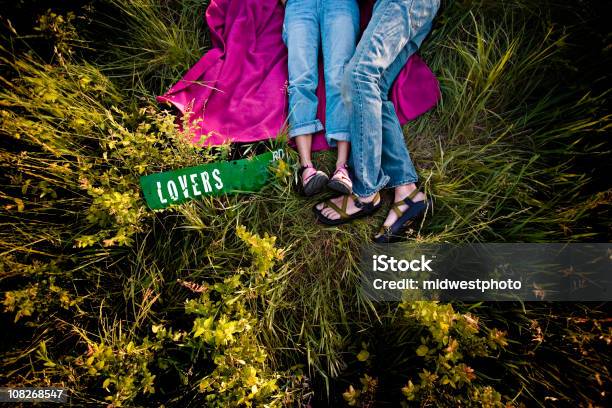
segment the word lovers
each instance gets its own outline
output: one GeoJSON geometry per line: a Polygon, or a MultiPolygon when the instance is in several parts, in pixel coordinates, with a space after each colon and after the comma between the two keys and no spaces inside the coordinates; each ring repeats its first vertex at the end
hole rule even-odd
{"type": "Polygon", "coordinates": [[[223,162],[217,162],[160,173],[151,174],[139,178],[145,201],[150,209],[163,209],[174,204],[178,204],[205,196],[217,196],[229,194],[254,192],[260,190],[267,182],[270,176],[269,167],[272,162],[284,158],[285,154],[283,148],[245,159],[223,162]]]}

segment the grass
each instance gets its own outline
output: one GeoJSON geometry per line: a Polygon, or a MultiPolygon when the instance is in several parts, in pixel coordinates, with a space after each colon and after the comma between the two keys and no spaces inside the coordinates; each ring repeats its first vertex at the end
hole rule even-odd
{"type": "Polygon", "coordinates": [[[202,56],[209,44],[204,16],[208,1],[161,2],[153,0],[137,0],[135,1],[109,1],[103,12],[105,16],[93,24],[92,30],[102,30],[118,40],[104,45],[104,50],[99,59],[104,71],[111,77],[126,79],[131,83],[133,92],[149,96],[163,93],[173,81],[179,78],[202,56]]]}
{"type": "MultiPolygon", "coordinates": [[[[297,406],[311,399],[319,405],[343,405],[342,392],[368,374],[378,379],[377,403],[395,407],[403,397],[401,387],[429,367],[414,351],[429,328],[392,305],[373,304],[358,294],[360,247],[381,224],[384,214],[347,226],[326,229],[314,223],[309,209],[317,200],[297,196],[290,177],[279,177],[258,194],[203,199],[165,212],[148,212],[138,194],[139,175],[216,160],[223,152],[186,146],[171,117],[152,108],[154,97],[180,77],[204,51],[207,43],[202,17],[204,5],[190,0],[166,2],[135,0],[127,2],[108,1],[98,10],[85,11],[84,19],[58,21],[43,33],[74,54],[28,55],[17,31],[5,37],[1,49],[0,131],[1,183],[0,277],[5,293],[3,323],[13,329],[3,344],[2,383],[13,385],[63,384],[73,392],[75,404],[101,403],[111,395],[113,404],[185,406],[223,404],[209,395],[221,395],[230,406],[239,399],[239,391],[211,392],[200,388],[207,377],[245,380],[241,364],[224,366],[211,356],[233,356],[257,368],[262,380],[277,379],[279,389],[261,395],[267,402],[297,406]],[[196,322],[185,306],[191,298],[221,325],[220,316],[236,322],[251,321],[253,329],[235,334],[235,343],[210,345],[194,334],[196,322]],[[258,241],[253,246],[235,234],[240,224],[262,237],[267,233],[276,237],[275,246],[286,250],[261,277],[255,265],[270,254],[270,248],[258,241]],[[111,349],[106,368],[87,365],[83,358],[106,346],[111,349]],[[181,334],[178,341],[151,331],[159,327],[181,334]],[[266,350],[267,358],[261,363],[247,344],[266,350]],[[372,356],[363,363],[355,357],[365,346],[372,356]],[[241,286],[225,290],[233,276],[240,276],[241,286]],[[147,393],[148,373],[154,376],[155,393],[147,393]],[[104,387],[106,378],[119,383],[104,387]],[[103,32],[113,41],[99,41],[103,32]]],[[[427,193],[435,199],[434,211],[409,237],[419,242],[569,242],[609,240],[611,190],[580,166],[581,157],[603,162],[608,153],[604,131],[610,127],[606,92],[586,92],[562,86],[560,81],[572,72],[574,31],[554,25],[554,9],[517,0],[498,2],[479,1],[446,3],[421,53],[439,78],[444,98],[438,107],[405,127],[406,139],[427,193]]],[[[454,305],[458,313],[480,316],[482,334],[493,328],[507,331],[508,345],[496,354],[469,360],[477,374],[476,387],[492,386],[512,405],[543,406],[554,400],[569,405],[605,405],[610,384],[610,327],[606,305],[486,305],[454,305]],[[561,370],[552,363],[563,361],[561,370]]],[[[456,392],[440,386],[440,392],[412,403],[445,405],[456,392]]],[[[333,164],[332,153],[321,153],[316,160],[329,169],[333,164]]],[[[468,394],[473,405],[484,399],[468,394]]]]}

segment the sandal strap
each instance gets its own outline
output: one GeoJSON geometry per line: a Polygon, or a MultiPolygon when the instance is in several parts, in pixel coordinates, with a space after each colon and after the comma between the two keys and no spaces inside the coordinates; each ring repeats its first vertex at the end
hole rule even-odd
{"type": "Polygon", "coordinates": [[[369,205],[374,206],[376,205],[376,202],[380,200],[380,195],[378,191],[370,202],[365,203],[360,200],[358,196],[354,195],[352,195],[355,206],[360,209],[369,205]]]}
{"type": "Polygon", "coordinates": [[[351,180],[349,175],[348,172],[342,171],[341,169],[337,169],[333,174],[333,178],[334,177],[337,175],[338,175],[342,178],[351,180]]]}
{"type": "Polygon", "coordinates": [[[342,168],[338,167],[334,173],[333,174],[332,179],[333,179],[347,186],[352,186],[352,181],[348,173],[348,171],[342,168]]]}
{"type": "Polygon", "coordinates": [[[311,164],[309,165],[300,166],[299,171],[300,177],[305,170],[310,168],[316,171],[316,167],[315,169],[314,165],[311,164]]]}
{"type": "Polygon", "coordinates": [[[415,189],[410,195],[403,199],[393,203],[392,207],[391,205],[391,209],[398,217],[398,218],[402,216],[408,209],[408,208],[416,203],[415,202],[411,200],[421,191],[419,189],[415,189]],[[406,210],[401,211],[400,207],[405,204],[409,206],[406,210]]]}
{"type": "Polygon", "coordinates": [[[401,209],[400,211],[400,206],[404,204],[403,201],[400,201],[398,205],[398,203],[394,203],[391,207],[391,210],[398,216],[396,217],[400,217],[403,215],[403,211],[401,209]]]}
{"type": "MultiPolygon", "coordinates": [[[[323,201],[323,207],[320,209],[316,209],[317,213],[321,214],[322,210],[327,207],[333,209],[340,217],[340,219],[346,220],[350,220],[358,217],[361,212],[368,211],[373,212],[379,205],[381,201],[379,192],[377,192],[372,201],[367,203],[360,201],[356,195],[344,195],[342,201],[341,207],[335,204],[330,200],[323,201]],[[359,210],[352,214],[348,214],[346,211],[348,204],[349,198],[352,199],[355,205],[359,210]]],[[[329,218],[324,216],[323,216],[325,218],[329,218]]]]}
{"type": "Polygon", "coordinates": [[[302,180],[302,182],[305,186],[309,180],[319,172],[314,165],[310,164],[311,165],[305,165],[300,167],[299,171],[299,175],[302,180]],[[304,171],[309,168],[314,170],[310,175],[305,178],[302,178],[304,171]]]}
{"type": "Polygon", "coordinates": [[[410,195],[406,197],[403,201],[410,205],[415,203],[411,200],[421,191],[417,188],[415,188],[410,195]]]}
{"type": "Polygon", "coordinates": [[[332,209],[337,212],[340,216],[340,218],[345,219],[351,217],[347,214],[346,210],[348,202],[348,196],[344,196],[342,204],[342,208],[339,207],[330,200],[325,201],[324,205],[332,209]]]}
{"type": "Polygon", "coordinates": [[[348,166],[347,164],[343,164],[345,165],[337,166],[334,172],[334,174],[339,173],[339,172],[343,174],[348,174],[348,166]]]}
{"type": "Polygon", "coordinates": [[[307,184],[310,179],[317,174],[317,171],[314,171],[314,172],[305,178],[303,179],[303,183],[306,184],[307,184]]]}
{"type": "Polygon", "coordinates": [[[406,204],[410,206],[416,204],[412,200],[420,191],[419,189],[415,189],[412,193],[403,199],[393,203],[393,207],[397,207],[398,208],[402,205],[406,204]]]}

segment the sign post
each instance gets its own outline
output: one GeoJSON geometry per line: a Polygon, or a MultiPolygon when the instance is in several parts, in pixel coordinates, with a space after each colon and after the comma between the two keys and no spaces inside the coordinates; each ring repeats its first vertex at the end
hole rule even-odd
{"type": "Polygon", "coordinates": [[[218,196],[237,193],[258,191],[266,184],[270,176],[269,167],[271,163],[285,157],[285,152],[282,148],[246,159],[224,162],[217,162],[165,172],[147,175],[140,178],[140,182],[146,203],[150,209],[161,209],[205,196],[218,196]]]}

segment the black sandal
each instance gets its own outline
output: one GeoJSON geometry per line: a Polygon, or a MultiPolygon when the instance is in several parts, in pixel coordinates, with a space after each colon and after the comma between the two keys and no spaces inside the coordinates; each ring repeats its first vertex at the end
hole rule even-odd
{"type": "Polygon", "coordinates": [[[378,192],[377,192],[372,201],[367,203],[360,201],[358,197],[354,195],[351,196],[347,195],[343,196],[342,206],[339,207],[330,200],[326,200],[323,207],[319,210],[314,205],[313,210],[317,219],[324,224],[332,226],[340,225],[362,217],[368,216],[372,214],[381,207],[382,201],[378,192]],[[331,219],[323,215],[322,212],[326,208],[330,208],[340,215],[340,219],[331,219]],[[346,210],[348,205],[348,200],[350,196],[353,200],[355,205],[359,210],[352,214],[347,214],[346,210]]]}
{"type": "Polygon", "coordinates": [[[409,196],[404,199],[392,204],[391,210],[395,212],[398,218],[394,223],[389,226],[382,225],[378,235],[374,237],[374,242],[379,243],[390,243],[399,241],[405,238],[405,233],[409,227],[415,224],[422,219],[427,209],[432,206],[433,202],[429,199],[415,202],[411,200],[418,194],[419,190],[415,189],[409,196]],[[398,208],[405,203],[409,207],[402,211],[398,208]]]}
{"type": "Polygon", "coordinates": [[[322,190],[327,183],[330,178],[322,171],[318,170],[312,165],[307,165],[301,167],[299,171],[299,176],[301,184],[303,194],[307,196],[312,196],[322,191],[322,190]],[[307,168],[311,168],[315,171],[304,180],[302,177],[302,175],[307,168]]]}
{"type": "Polygon", "coordinates": [[[345,164],[341,166],[338,166],[329,181],[327,185],[330,189],[335,191],[341,194],[348,195],[352,194],[352,182],[348,173],[348,166],[345,164]]]}

